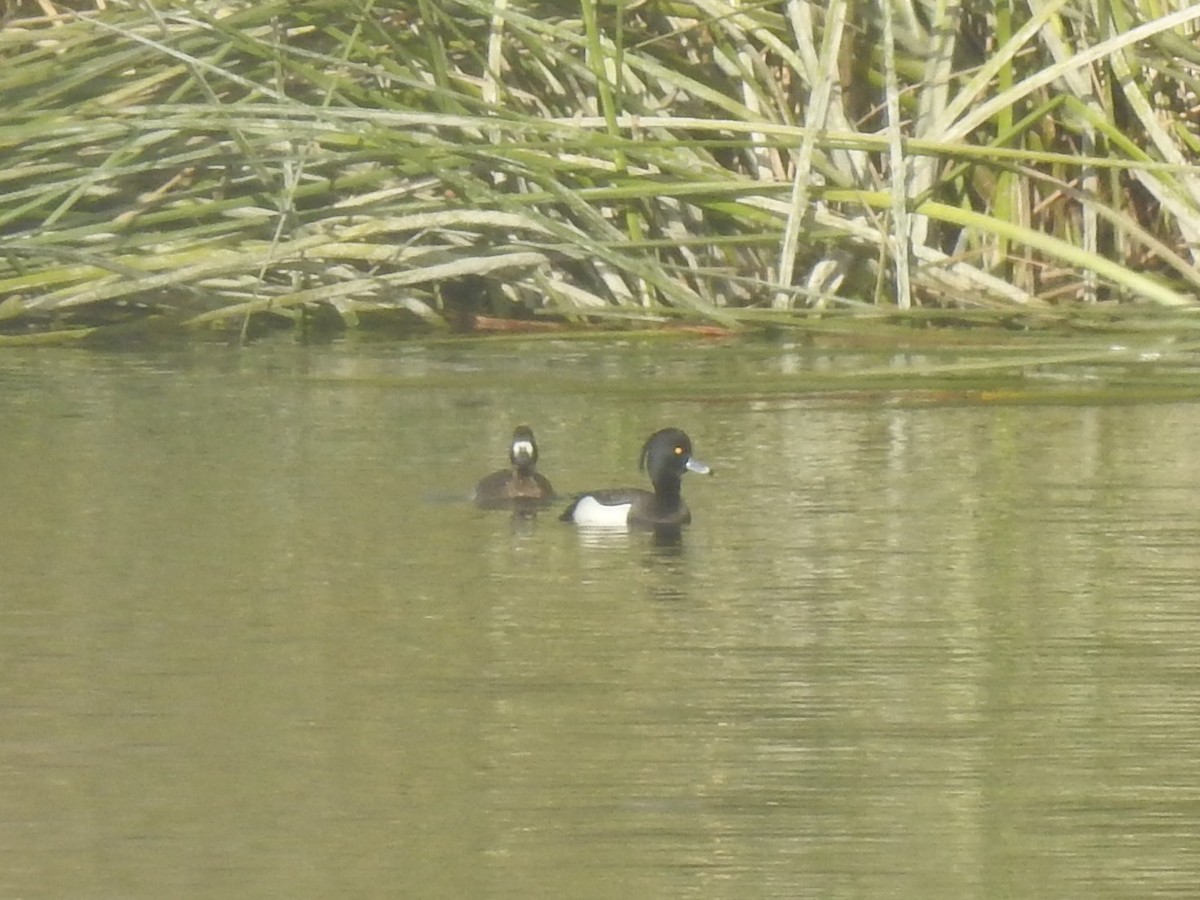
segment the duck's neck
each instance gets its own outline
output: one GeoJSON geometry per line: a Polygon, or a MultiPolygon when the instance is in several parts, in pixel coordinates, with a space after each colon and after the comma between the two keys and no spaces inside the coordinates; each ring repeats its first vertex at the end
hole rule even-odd
{"type": "Polygon", "coordinates": [[[681,492],[681,480],[677,477],[664,477],[654,482],[655,494],[661,507],[669,509],[679,505],[681,492]]]}

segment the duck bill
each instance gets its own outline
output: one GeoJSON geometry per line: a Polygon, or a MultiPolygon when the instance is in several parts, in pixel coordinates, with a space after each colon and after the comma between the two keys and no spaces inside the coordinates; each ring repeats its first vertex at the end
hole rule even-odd
{"type": "Polygon", "coordinates": [[[707,465],[694,458],[689,457],[684,466],[687,470],[697,474],[708,475],[712,474],[712,469],[707,465]]]}

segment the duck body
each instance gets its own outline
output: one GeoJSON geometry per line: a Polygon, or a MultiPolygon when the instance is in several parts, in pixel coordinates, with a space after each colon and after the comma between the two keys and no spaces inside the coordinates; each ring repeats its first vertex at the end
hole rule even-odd
{"type": "Polygon", "coordinates": [[[549,480],[536,471],[538,451],[532,430],[527,426],[519,426],[514,431],[510,447],[511,468],[499,470],[484,477],[476,485],[473,498],[476,505],[482,508],[502,509],[525,508],[548,504],[557,498],[549,480]]]}
{"type": "Polygon", "coordinates": [[[691,443],[685,432],[675,428],[667,428],[654,433],[643,446],[639,466],[649,474],[654,490],[650,491],[638,488],[601,489],[577,495],[561,516],[561,520],[584,526],[603,527],[677,527],[691,522],[691,513],[681,496],[681,477],[688,470],[699,474],[712,474],[709,467],[693,457],[691,443]]]}
{"type": "Polygon", "coordinates": [[[692,514],[680,497],[675,503],[666,503],[653,492],[635,488],[597,490],[581,495],[576,498],[560,518],[582,526],[609,527],[675,525],[690,524],[692,514]]]}

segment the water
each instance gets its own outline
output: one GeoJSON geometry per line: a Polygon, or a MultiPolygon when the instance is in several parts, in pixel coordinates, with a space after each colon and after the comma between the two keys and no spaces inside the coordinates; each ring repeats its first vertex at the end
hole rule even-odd
{"type": "Polygon", "coordinates": [[[657,344],[201,349],[146,355],[6,352],[0,359],[0,548],[0,895],[28,897],[628,896],[929,898],[1191,896],[1200,880],[1200,554],[1199,404],[1112,404],[1099,394],[1049,404],[1035,383],[1028,400],[1000,405],[902,390],[809,395],[801,389],[813,373],[893,363],[771,345],[657,344]],[[502,464],[513,424],[535,427],[546,473],[561,491],[640,483],[636,456],[646,434],[667,423],[685,427],[716,477],[684,479],[695,521],[674,546],[641,534],[584,534],[546,514],[531,522],[466,504],[473,480],[502,464]]]}

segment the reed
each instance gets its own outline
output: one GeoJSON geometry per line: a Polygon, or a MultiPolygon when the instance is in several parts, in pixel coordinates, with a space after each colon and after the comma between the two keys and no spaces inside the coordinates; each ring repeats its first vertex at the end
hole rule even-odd
{"type": "Polygon", "coordinates": [[[1061,318],[1063,308],[1194,310],[1200,294],[1200,8],[1175,0],[1108,5],[1065,0],[989,4],[775,0],[472,0],[199,2],[157,6],[111,0],[94,9],[57,9],[44,0],[39,16],[11,14],[0,32],[0,149],[0,341],[10,343],[148,332],[253,335],[272,329],[374,327],[421,333],[545,321],[618,327],[681,319],[732,328],[945,309],[981,315],[1061,318]]]}

